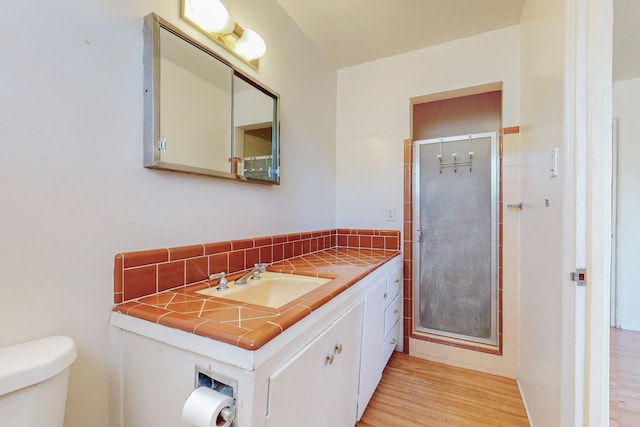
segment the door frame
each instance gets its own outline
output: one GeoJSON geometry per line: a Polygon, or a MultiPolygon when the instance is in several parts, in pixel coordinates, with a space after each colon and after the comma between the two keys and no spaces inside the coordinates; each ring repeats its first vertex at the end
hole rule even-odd
{"type": "Polygon", "coordinates": [[[611,267],[610,300],[610,327],[616,327],[617,317],[616,318],[617,290],[617,270],[616,266],[617,246],[617,206],[618,184],[617,176],[618,166],[618,119],[612,119],[612,147],[611,151],[612,157],[611,161],[612,165],[611,196],[611,267]]]}
{"type": "Polygon", "coordinates": [[[592,426],[609,425],[609,345],[611,258],[611,210],[612,150],[611,142],[612,96],[613,8],[611,0],[568,0],[568,48],[567,59],[568,115],[566,123],[576,151],[570,156],[576,168],[575,183],[575,219],[582,218],[583,222],[576,221],[576,236],[575,267],[587,267],[586,286],[577,288],[575,304],[583,304],[583,317],[576,313],[576,331],[576,339],[574,344],[573,425],[580,426],[587,425],[592,426]]]}

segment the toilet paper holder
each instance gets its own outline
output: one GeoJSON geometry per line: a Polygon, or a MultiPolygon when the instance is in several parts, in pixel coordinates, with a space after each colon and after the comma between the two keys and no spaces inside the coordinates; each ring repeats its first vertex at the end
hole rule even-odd
{"type": "Polygon", "coordinates": [[[238,381],[232,378],[224,376],[202,367],[196,365],[195,370],[195,388],[203,386],[207,387],[219,392],[227,395],[235,400],[238,381]]]}
{"type": "MultiPolygon", "coordinates": [[[[207,405],[210,409],[213,405],[217,405],[218,411],[216,415],[217,420],[214,425],[219,425],[227,427],[234,427],[236,424],[235,420],[236,416],[236,394],[238,383],[236,379],[225,376],[200,366],[195,365],[195,389],[189,396],[185,405],[193,407],[193,402],[189,403],[189,399],[207,405]],[[226,403],[221,404],[222,400],[226,403]]],[[[183,408],[183,421],[185,416],[184,407],[183,408]]],[[[201,417],[199,422],[203,422],[201,417]]]]}

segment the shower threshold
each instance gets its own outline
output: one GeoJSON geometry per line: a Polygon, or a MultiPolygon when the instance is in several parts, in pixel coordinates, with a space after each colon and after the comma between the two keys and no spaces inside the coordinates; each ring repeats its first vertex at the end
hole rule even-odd
{"type": "Polygon", "coordinates": [[[414,328],[411,335],[411,338],[423,340],[445,345],[449,345],[473,350],[499,354],[502,352],[499,344],[496,339],[471,337],[443,331],[438,331],[420,327],[418,328],[414,328]]]}

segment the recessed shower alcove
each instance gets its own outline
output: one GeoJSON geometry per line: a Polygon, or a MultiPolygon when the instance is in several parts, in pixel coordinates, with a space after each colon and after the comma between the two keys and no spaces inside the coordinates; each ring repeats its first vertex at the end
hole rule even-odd
{"type": "Polygon", "coordinates": [[[405,165],[410,164],[411,168],[405,172],[405,196],[411,197],[407,207],[412,212],[404,231],[409,241],[405,240],[405,250],[411,258],[411,301],[405,306],[410,313],[404,327],[409,327],[409,337],[493,353],[501,353],[500,298],[500,156],[500,142],[502,91],[501,82],[487,85],[420,97],[411,100],[412,126],[412,139],[405,144],[405,165]]]}

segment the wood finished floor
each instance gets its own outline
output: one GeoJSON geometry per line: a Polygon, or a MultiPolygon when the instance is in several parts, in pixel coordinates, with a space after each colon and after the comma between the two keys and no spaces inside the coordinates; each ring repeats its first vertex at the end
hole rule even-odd
{"type": "MultiPolygon", "coordinates": [[[[382,380],[361,420],[355,427],[472,426],[529,426],[516,382],[512,380],[422,360],[395,352],[383,374],[382,380]]],[[[640,332],[628,331],[612,328],[610,337],[610,427],[640,427],[640,332]]]]}
{"type": "Polygon", "coordinates": [[[610,427],[632,427],[640,426],[640,332],[628,331],[612,328],[610,335],[610,427]]]}
{"type": "Polygon", "coordinates": [[[404,427],[481,426],[503,427],[530,426],[516,381],[510,379],[418,359],[399,352],[395,352],[384,372],[382,379],[360,421],[355,427],[404,427]]]}

